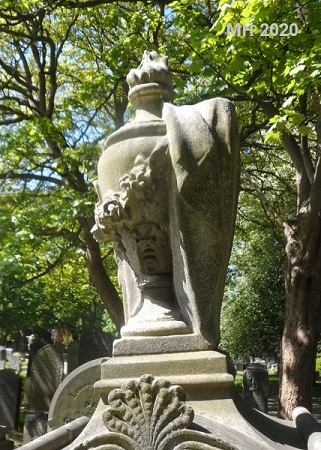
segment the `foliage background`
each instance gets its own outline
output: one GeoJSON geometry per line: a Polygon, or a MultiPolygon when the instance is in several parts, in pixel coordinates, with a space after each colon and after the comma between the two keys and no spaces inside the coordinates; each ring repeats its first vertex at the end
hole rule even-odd
{"type": "MultiPolygon", "coordinates": [[[[282,257],[285,240],[277,226],[281,217],[296,217],[296,174],[281,141],[290,129],[303,146],[310,138],[312,151],[316,155],[315,127],[318,96],[315,86],[320,70],[318,5],[307,0],[303,16],[298,13],[296,1],[271,1],[267,9],[264,1],[228,1],[120,2],[95,2],[95,6],[85,7],[87,2],[53,2],[20,0],[13,5],[3,0],[0,5],[1,57],[1,189],[0,205],[2,221],[0,232],[1,313],[0,328],[4,334],[16,335],[23,326],[33,329],[65,325],[79,329],[91,322],[92,304],[98,301],[97,289],[86,260],[89,246],[84,231],[85,220],[92,218],[96,196],[93,186],[101,139],[130,119],[132,112],[128,104],[125,77],[130,68],[137,67],[145,48],[167,54],[174,80],[176,104],[192,103],[220,95],[235,100],[240,122],[243,172],[238,224],[223,311],[222,346],[236,355],[257,352],[278,354],[284,306],[284,289],[282,281],[282,257]],[[246,23],[254,19],[256,23],[294,22],[299,24],[300,32],[297,36],[261,38],[256,27],[254,36],[229,37],[224,34],[227,23],[246,23]]],[[[110,246],[100,249],[103,265],[113,284],[117,284],[110,246]]]]}

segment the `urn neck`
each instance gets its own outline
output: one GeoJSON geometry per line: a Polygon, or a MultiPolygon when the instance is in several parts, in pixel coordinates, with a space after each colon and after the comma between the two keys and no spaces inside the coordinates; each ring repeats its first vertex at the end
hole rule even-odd
{"type": "Polygon", "coordinates": [[[135,122],[140,121],[153,120],[162,118],[162,114],[164,99],[166,99],[168,95],[168,87],[157,83],[150,83],[148,84],[138,85],[131,89],[128,96],[131,103],[136,110],[135,122]]]}

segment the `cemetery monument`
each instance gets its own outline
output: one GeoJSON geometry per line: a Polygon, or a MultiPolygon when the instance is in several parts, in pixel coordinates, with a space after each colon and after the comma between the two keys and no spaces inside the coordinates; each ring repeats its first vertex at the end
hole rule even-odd
{"type": "Polygon", "coordinates": [[[208,100],[195,105],[177,107],[170,103],[173,96],[172,80],[166,57],[161,57],[155,52],[145,52],[139,67],[128,73],[129,100],[136,113],[135,119],[110,135],[103,143],[103,152],[98,165],[98,181],[96,186],[99,200],[95,212],[96,224],[92,232],[98,241],[112,240],[124,302],[125,322],[120,339],[114,342],[113,356],[101,365],[101,376],[95,387],[101,399],[86,428],[65,450],[143,450],[218,449],[241,450],[305,448],[305,443],[292,423],[278,422],[246,405],[242,400],[234,397],[233,376],[229,374],[226,356],[218,351],[221,306],[227,268],[232,244],[239,186],[239,141],[236,115],[232,102],[220,98],[208,100]]]}

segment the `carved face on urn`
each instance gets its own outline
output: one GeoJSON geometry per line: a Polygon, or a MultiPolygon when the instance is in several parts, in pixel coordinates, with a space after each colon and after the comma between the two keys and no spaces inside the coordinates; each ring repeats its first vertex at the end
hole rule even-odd
{"type": "Polygon", "coordinates": [[[150,223],[144,223],[131,230],[123,230],[121,237],[121,244],[123,248],[123,253],[137,276],[153,274],[170,274],[172,271],[172,260],[167,231],[163,227],[150,223]]]}

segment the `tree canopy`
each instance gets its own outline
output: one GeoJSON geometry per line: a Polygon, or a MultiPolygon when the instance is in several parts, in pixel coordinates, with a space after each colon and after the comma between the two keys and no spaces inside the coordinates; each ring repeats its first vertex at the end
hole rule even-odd
{"type": "MultiPolygon", "coordinates": [[[[280,350],[283,327],[285,294],[284,287],[284,277],[282,271],[284,256],[283,251],[284,243],[281,235],[267,223],[266,218],[260,214],[257,205],[252,206],[252,214],[256,213],[256,222],[245,222],[242,218],[242,211],[239,211],[238,222],[229,268],[222,311],[221,328],[222,337],[220,347],[229,353],[231,357],[236,359],[255,357],[280,359],[280,350]]],[[[240,199],[241,209],[245,208],[245,201],[240,199]]]]}

